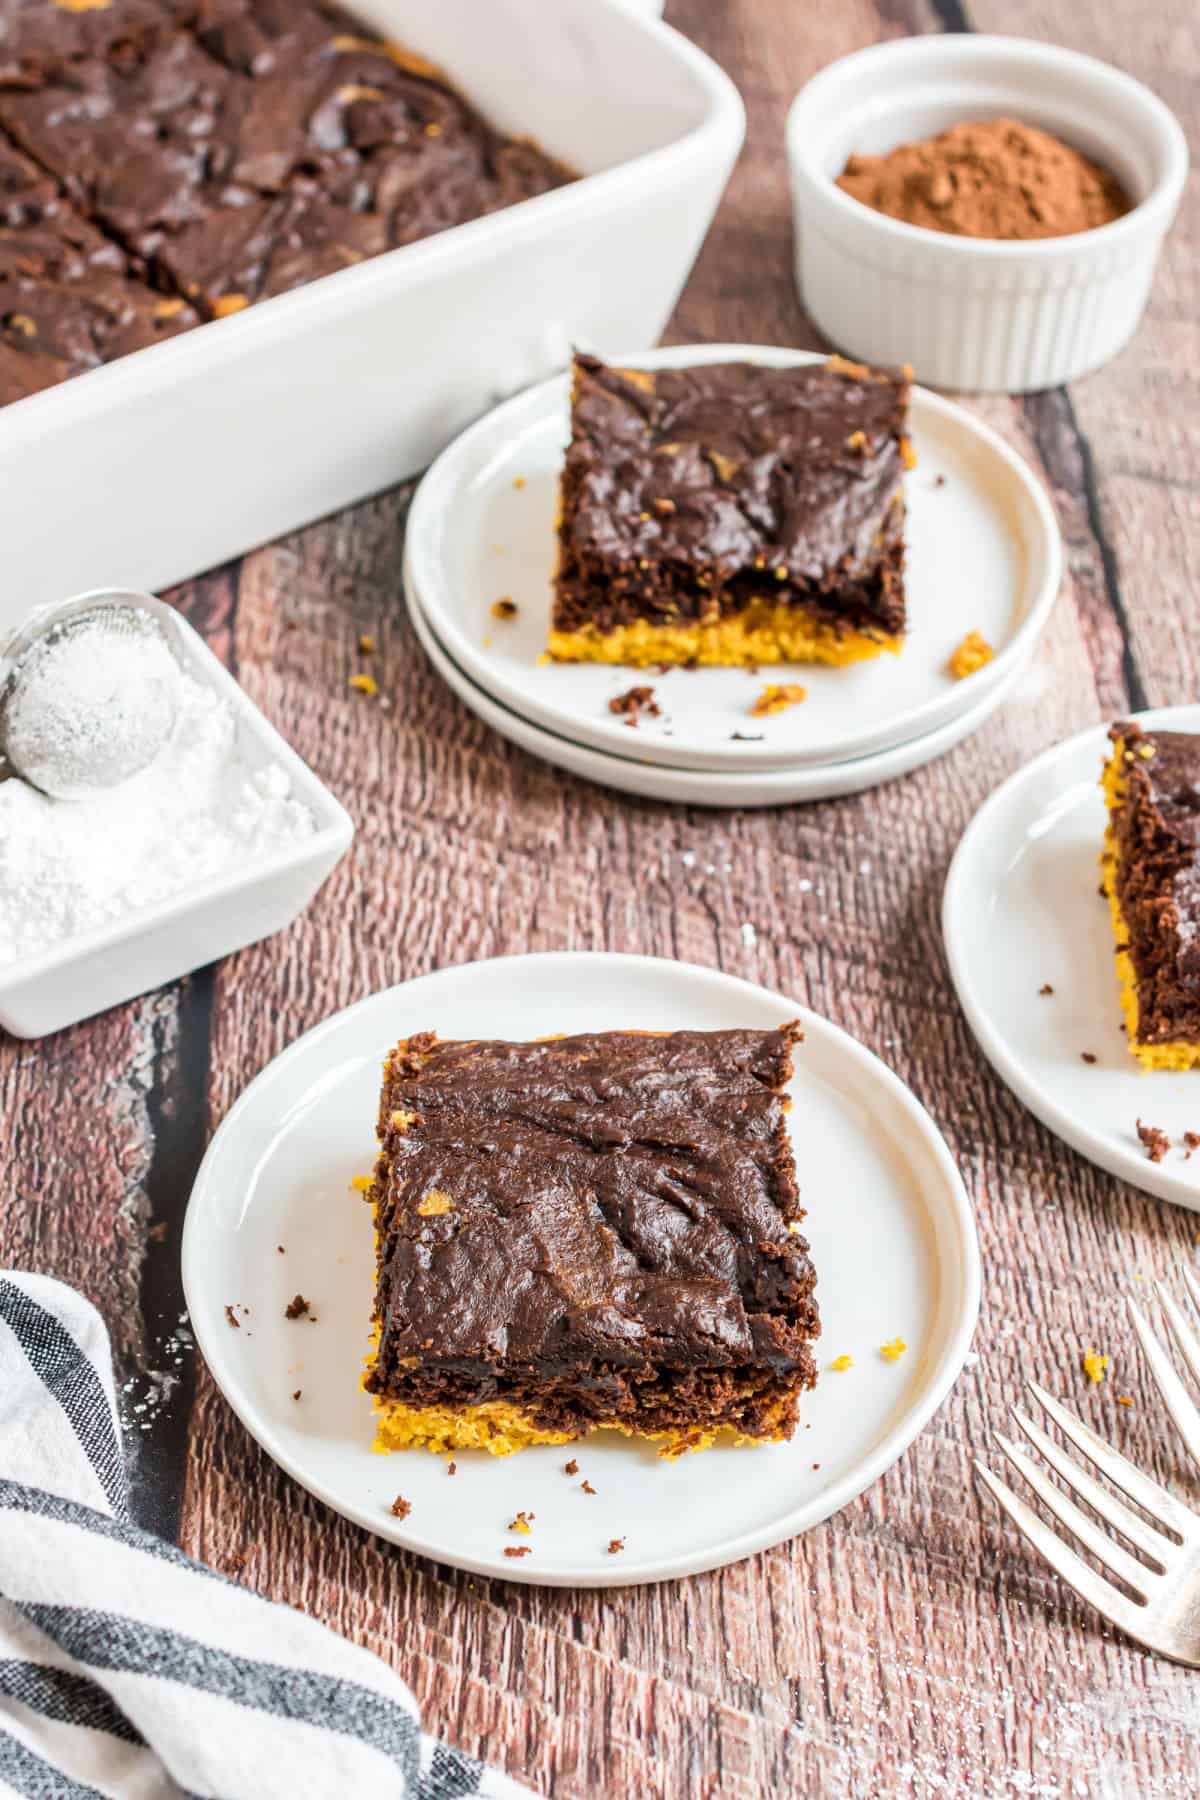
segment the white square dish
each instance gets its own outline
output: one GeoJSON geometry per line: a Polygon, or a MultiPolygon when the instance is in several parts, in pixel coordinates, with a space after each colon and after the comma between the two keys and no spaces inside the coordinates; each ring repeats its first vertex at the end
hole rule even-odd
{"type": "Polygon", "coordinates": [[[241,742],[287,773],[293,793],[312,813],[316,828],[310,836],[256,858],[245,867],[207,878],[165,899],[59,943],[24,961],[0,967],[0,1027],[20,1038],[42,1037],[178,978],[289,925],[306,906],[348,848],[355,830],[350,816],[262,714],[187,622],[163,602],[137,595],[160,616],[186,670],[231,705],[241,742]]]}
{"type": "Polygon", "coordinates": [[[2,515],[10,557],[0,627],[13,626],[34,606],[100,584],[156,591],[413,474],[470,420],[498,399],[564,366],[573,341],[604,352],[657,340],[694,260],[742,142],[745,115],[735,88],[712,62],[671,29],[613,0],[438,0],[353,0],[363,21],[430,59],[501,129],[530,135],[584,175],[573,184],[370,260],[0,409],[0,458],[6,471],[2,515]]]}

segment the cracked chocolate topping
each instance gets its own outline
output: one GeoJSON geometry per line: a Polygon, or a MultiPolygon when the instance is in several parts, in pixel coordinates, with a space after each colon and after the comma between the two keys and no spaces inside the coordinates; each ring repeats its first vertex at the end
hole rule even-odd
{"type": "MultiPolygon", "coordinates": [[[[175,301],[171,332],[235,310],[560,185],[573,177],[534,146],[498,134],[426,64],[375,37],[352,16],[317,0],[114,0],[78,11],[47,0],[6,0],[0,8],[0,160],[22,151],[32,160],[59,237],[96,239],[129,288],[127,308],[156,318],[155,300],[175,301]]],[[[27,305],[29,283],[54,284],[45,270],[24,271],[19,295],[3,265],[16,253],[10,233],[30,223],[5,217],[0,226],[0,320],[13,311],[35,323],[0,356],[0,403],[141,346],[159,334],[107,332],[95,317],[115,304],[91,257],[66,290],[49,292],[38,306],[27,305]],[[41,318],[54,326],[43,344],[41,318]]]]}
{"type": "Polygon", "coordinates": [[[1122,721],[1109,728],[1115,754],[1121,756],[1127,796],[1112,812],[1111,825],[1117,855],[1116,888],[1129,936],[1129,948],[1137,978],[1139,1040],[1148,1043],[1200,1038],[1200,736],[1168,731],[1144,733],[1134,721],[1122,721]]]}
{"type": "Polygon", "coordinates": [[[639,1429],[698,1427],[726,1421],[762,1433],[791,1422],[796,1394],[816,1377],[808,1345],[819,1330],[807,1244],[787,1227],[801,1218],[781,1091],[789,1076],[795,1027],[772,1032],[606,1033],[533,1043],[439,1042],[429,1033],[401,1044],[387,1066],[380,1115],[383,1148],[373,1190],[379,1233],[377,1314],[382,1336],[370,1388],[415,1405],[458,1405],[509,1398],[546,1428],[574,1430],[609,1419],[635,1420],[639,1429]]]}
{"type": "Polygon", "coordinates": [[[786,368],[730,363],[648,371],[615,369],[584,355],[576,358],[571,442],[565,465],[555,626],[567,632],[592,622],[602,631],[637,617],[704,619],[738,611],[754,598],[816,606],[824,616],[893,633],[903,629],[903,437],[909,389],[906,377],[873,371],[840,361],[786,368]]]}

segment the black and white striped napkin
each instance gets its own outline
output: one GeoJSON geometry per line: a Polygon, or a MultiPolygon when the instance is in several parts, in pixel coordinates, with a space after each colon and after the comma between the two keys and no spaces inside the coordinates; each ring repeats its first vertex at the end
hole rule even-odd
{"type": "Polygon", "coordinates": [[[260,1599],[131,1523],[106,1329],[93,1307],[70,1289],[41,1276],[0,1272],[0,1794],[43,1800],[329,1800],[338,1795],[439,1800],[475,1795],[514,1800],[528,1790],[422,1734],[415,1699],[386,1665],[295,1610],[260,1599]]]}

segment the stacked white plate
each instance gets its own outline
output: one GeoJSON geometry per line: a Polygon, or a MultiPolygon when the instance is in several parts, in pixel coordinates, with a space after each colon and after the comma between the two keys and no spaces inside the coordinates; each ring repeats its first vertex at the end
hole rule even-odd
{"type": "MultiPolygon", "coordinates": [[[[1021,679],[1059,588],[1062,543],[1049,501],[1026,464],[972,414],[918,387],[913,393],[909,425],[918,465],[906,478],[908,633],[903,653],[840,669],[812,665],[653,671],[589,664],[553,665],[543,655],[550,618],[558,481],[569,433],[569,377],[562,375],[509,401],[468,429],[432,466],[413,501],[404,572],[410,616],[431,662],[464,702],[500,733],[547,760],[606,785],[667,800],[724,806],[760,805],[844,795],[896,777],[945,752],[977,728],[1021,679]],[[970,631],[979,631],[996,653],[978,673],[957,681],[948,672],[949,657],[970,631]],[[766,684],[802,684],[806,700],[767,717],[755,717],[752,705],[766,684]],[[632,685],[651,685],[658,713],[630,723],[608,703],[632,685]],[[515,602],[514,617],[494,616],[497,600],[515,602]]],[[[822,359],[805,352],[729,345],[680,348],[609,359],[624,366],[659,368],[738,360],[783,367],[822,359]]]]}

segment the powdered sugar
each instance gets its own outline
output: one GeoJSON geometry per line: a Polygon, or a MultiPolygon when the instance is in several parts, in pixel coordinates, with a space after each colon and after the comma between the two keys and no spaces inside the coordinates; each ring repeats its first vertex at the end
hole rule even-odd
{"type": "Polygon", "coordinates": [[[181,671],[178,688],[178,710],[171,736],[153,763],[124,783],[77,801],[54,801],[17,778],[0,784],[0,965],[19,961],[88,930],[121,918],[313,833],[317,824],[308,808],[293,797],[288,774],[242,745],[231,706],[200,681],[181,671]]]}
{"type": "Polygon", "coordinates": [[[152,764],[171,735],[178,700],[180,670],[162,629],[152,617],[130,605],[108,605],[61,621],[40,638],[18,659],[2,712],[4,747],[13,769],[46,794],[63,799],[79,799],[122,782],[152,764]]]}

